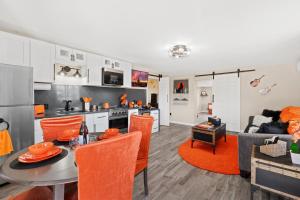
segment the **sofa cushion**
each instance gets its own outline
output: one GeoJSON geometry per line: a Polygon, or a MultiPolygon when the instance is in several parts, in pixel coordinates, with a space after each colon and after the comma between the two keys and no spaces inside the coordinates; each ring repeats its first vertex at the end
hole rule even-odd
{"type": "Polygon", "coordinates": [[[272,122],[272,117],[266,117],[261,115],[258,115],[254,116],[254,117],[252,125],[259,127],[262,125],[260,124],[272,122]]]}
{"type": "Polygon", "coordinates": [[[269,123],[263,123],[258,130],[257,133],[276,134],[288,134],[287,131],[288,124],[284,123],[276,122],[271,122],[269,123]]]}

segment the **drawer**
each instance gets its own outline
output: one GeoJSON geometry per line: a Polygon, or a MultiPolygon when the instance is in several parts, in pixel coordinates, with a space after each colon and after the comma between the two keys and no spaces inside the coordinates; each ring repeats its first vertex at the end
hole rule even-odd
{"type": "Polygon", "coordinates": [[[97,113],[93,114],[94,118],[95,119],[99,119],[103,118],[108,117],[108,113],[106,112],[102,113],[97,113]]]}
{"type": "Polygon", "coordinates": [[[152,110],[154,111],[150,111],[151,115],[153,114],[157,114],[158,116],[159,112],[158,110],[152,110]]]}

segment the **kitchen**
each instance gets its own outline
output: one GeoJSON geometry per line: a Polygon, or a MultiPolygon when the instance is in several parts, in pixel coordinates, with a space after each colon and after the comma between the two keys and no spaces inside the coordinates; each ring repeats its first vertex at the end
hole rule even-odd
{"type": "MultiPolygon", "coordinates": [[[[151,74],[143,67],[134,67],[131,63],[121,60],[105,57],[104,56],[42,41],[5,32],[0,32],[0,72],[1,80],[0,88],[2,98],[0,98],[0,118],[9,124],[15,152],[34,143],[38,143],[43,141],[43,136],[40,124],[40,120],[46,118],[57,118],[74,115],[84,115],[89,132],[102,132],[109,128],[118,128],[123,132],[127,132],[130,122],[130,115],[134,114],[139,115],[143,114],[153,116],[154,120],[152,133],[159,132],[160,120],[160,111],[158,108],[158,94],[148,94],[147,92],[147,81],[150,76],[158,81],[161,75],[151,74]],[[90,98],[89,102],[82,103],[83,96],[90,98]],[[153,96],[148,104],[147,100],[147,95],[153,96]],[[137,80],[133,80],[136,74],[140,74],[137,80]],[[23,94],[33,94],[28,96],[23,94]],[[120,99],[126,95],[126,98],[120,99]]],[[[0,184],[4,182],[0,178],[0,184]]],[[[5,157],[0,157],[1,161],[5,157]]]]}

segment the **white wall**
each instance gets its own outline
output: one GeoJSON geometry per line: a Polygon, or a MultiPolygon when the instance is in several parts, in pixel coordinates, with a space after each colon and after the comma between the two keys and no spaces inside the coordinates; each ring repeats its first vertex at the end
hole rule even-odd
{"type": "MultiPolygon", "coordinates": [[[[288,105],[300,106],[300,73],[296,69],[296,65],[280,65],[276,66],[272,66],[258,67],[255,72],[241,73],[241,129],[243,130],[246,126],[248,122],[248,117],[252,115],[261,114],[264,109],[269,109],[280,110],[288,105]],[[270,85],[274,83],[278,84],[268,95],[264,96],[258,93],[258,90],[270,85]],[[256,88],[252,88],[249,84],[252,80],[261,76],[262,75],[266,75],[266,77],[262,79],[261,84],[256,88]]],[[[170,93],[171,97],[170,101],[171,105],[171,122],[177,122],[185,124],[196,124],[197,99],[196,101],[196,80],[212,79],[208,77],[198,78],[191,77],[171,77],[170,82],[170,93]],[[186,78],[190,80],[189,84],[190,90],[189,96],[190,100],[188,104],[184,105],[177,105],[172,103],[173,95],[173,79],[184,79],[186,78]]]]}
{"type": "Polygon", "coordinates": [[[183,124],[192,125],[195,123],[197,106],[196,99],[196,94],[195,90],[196,84],[195,80],[193,76],[189,76],[191,77],[170,77],[170,110],[171,114],[170,121],[172,123],[179,123],[183,124]],[[173,89],[173,81],[175,80],[179,80],[181,79],[189,79],[189,92],[188,94],[184,94],[189,100],[189,102],[185,104],[177,104],[173,103],[173,98],[179,94],[175,95],[173,89]]]}
{"type": "Polygon", "coordinates": [[[243,73],[241,76],[241,127],[243,130],[246,126],[250,115],[254,115],[262,113],[263,109],[269,109],[280,110],[285,107],[291,105],[300,106],[300,72],[297,72],[296,65],[283,65],[279,66],[273,66],[258,68],[255,72],[247,73],[243,73]],[[264,96],[258,93],[258,90],[265,87],[273,84],[277,82],[278,86],[274,87],[268,95],[264,96]],[[251,81],[255,78],[259,77],[262,75],[266,75],[266,77],[262,79],[261,84],[256,88],[252,88],[249,83],[251,81]]]}

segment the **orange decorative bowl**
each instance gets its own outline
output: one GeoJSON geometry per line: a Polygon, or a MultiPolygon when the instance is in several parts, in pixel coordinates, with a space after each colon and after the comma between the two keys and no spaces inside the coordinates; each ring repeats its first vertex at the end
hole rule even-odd
{"type": "Polygon", "coordinates": [[[28,149],[29,152],[34,155],[40,155],[45,153],[52,149],[54,146],[55,145],[51,142],[42,142],[44,143],[40,143],[29,146],[28,149]]]}

